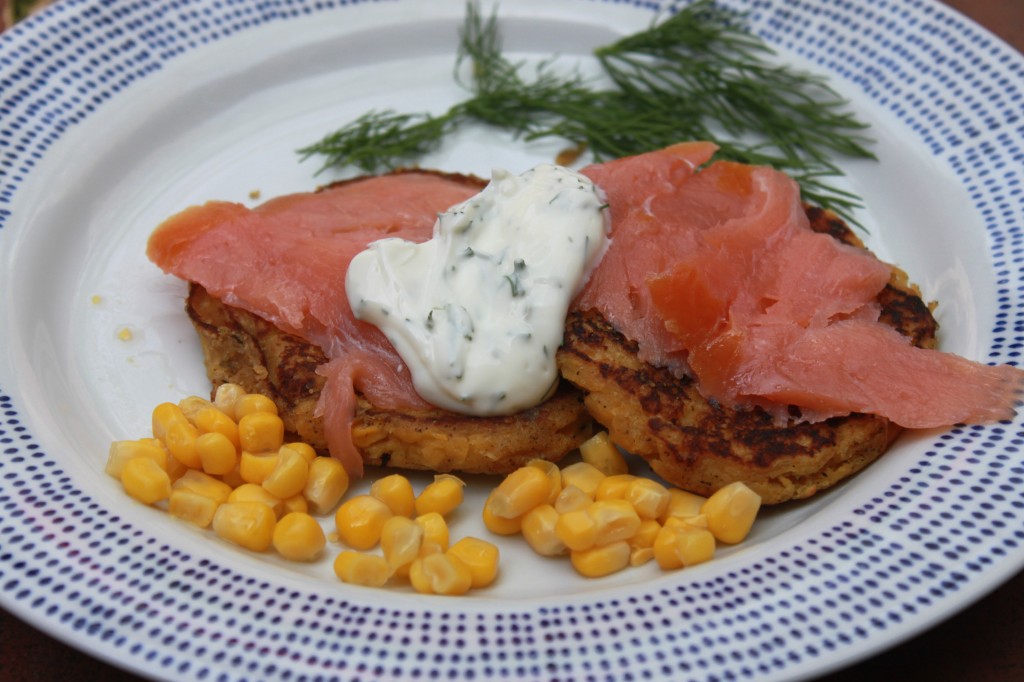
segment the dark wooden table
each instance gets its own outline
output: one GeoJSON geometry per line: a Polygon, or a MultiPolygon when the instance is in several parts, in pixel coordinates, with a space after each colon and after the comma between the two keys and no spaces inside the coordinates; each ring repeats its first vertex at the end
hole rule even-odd
{"type": "MultiPolygon", "coordinates": [[[[851,682],[863,680],[969,680],[976,682],[1024,680],[1024,573],[1021,573],[978,602],[933,629],[878,656],[824,678],[829,682],[851,682]]],[[[139,679],[61,643],[35,629],[0,609],[0,680],[7,682],[25,681],[110,680],[114,682],[139,679]]],[[[950,5],[1024,52],[1024,0],[945,0],[950,5]]]]}

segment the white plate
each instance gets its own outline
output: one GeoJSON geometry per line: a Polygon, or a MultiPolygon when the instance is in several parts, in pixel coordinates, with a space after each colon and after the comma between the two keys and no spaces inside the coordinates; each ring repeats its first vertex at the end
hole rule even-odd
{"type": "MultiPolygon", "coordinates": [[[[808,502],[768,510],[748,541],[707,564],[667,575],[649,566],[597,581],[578,579],[564,561],[541,560],[515,541],[502,541],[503,575],[495,587],[458,599],[422,597],[405,590],[370,590],[340,584],[330,573],[330,557],[309,567],[237,550],[128,499],[102,470],[111,439],[145,436],[153,404],[208,390],[197,341],[181,309],[183,285],[159,273],[144,257],[145,239],[162,217],[210,197],[242,201],[310,188],[333,177],[315,175],[316,160],[300,164],[294,150],[370,108],[438,111],[463,96],[451,77],[455,33],[463,18],[464,2],[194,1],[135,3],[66,0],[0,38],[0,603],[32,624],[98,657],[153,678],[247,678],[547,678],[720,679],[805,677],[849,663],[918,633],[988,592],[1024,564],[1024,460],[1019,423],[908,434],[886,457],[853,480],[808,502]]],[[[752,25],[790,62],[826,75],[873,127],[880,163],[845,163],[850,188],[864,196],[871,247],[905,268],[939,306],[942,348],[980,360],[1014,363],[1024,338],[1021,257],[1024,228],[1022,56],[934,1],[792,2],[749,2],[752,25]]],[[[527,59],[558,53],[585,61],[589,48],[648,25],[652,3],[522,0],[501,3],[508,50],[527,59]]],[[[524,145],[488,131],[470,128],[423,165],[484,174],[494,165],[519,169],[550,158],[558,144],[524,145]]],[[[477,520],[482,483],[453,520],[453,534],[485,533],[477,520]]]]}

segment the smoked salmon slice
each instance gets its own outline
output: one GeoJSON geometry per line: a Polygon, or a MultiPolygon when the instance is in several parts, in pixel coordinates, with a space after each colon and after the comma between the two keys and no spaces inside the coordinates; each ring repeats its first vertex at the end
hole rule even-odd
{"type": "Polygon", "coordinates": [[[918,348],[878,320],[877,295],[890,279],[892,269],[865,251],[811,231],[795,181],[772,169],[719,161],[697,170],[708,158],[706,147],[680,146],[624,160],[631,172],[618,175],[610,164],[583,170],[600,184],[613,211],[612,247],[578,301],[581,308],[595,307],[638,345],[649,361],[678,368],[683,361],[696,377],[704,397],[729,407],[762,406],[783,421],[789,417],[788,404],[802,407],[804,417],[816,420],[856,412],[880,415],[910,429],[1012,418],[1024,381],[1024,372],[1011,366],[988,366],[946,353],[918,348]],[[690,173],[671,170],[681,156],[690,161],[690,173]],[[644,200],[638,204],[636,180],[642,176],[644,200]],[[632,166],[647,166],[646,174],[632,166]]]}
{"type": "Polygon", "coordinates": [[[414,391],[409,371],[384,335],[376,327],[354,319],[345,292],[345,277],[350,260],[372,241],[389,236],[424,242],[431,237],[436,214],[474,195],[479,189],[461,176],[408,172],[341,183],[317,192],[294,194],[274,199],[252,209],[240,204],[215,201],[183,210],[159,225],[149,239],[146,255],[164,271],[200,284],[221,301],[253,313],[323,349],[330,361],[318,371],[328,377],[317,410],[323,415],[328,447],[354,477],[362,473],[362,460],[352,443],[350,427],[355,408],[355,389],[383,410],[429,407],[414,391]]]}

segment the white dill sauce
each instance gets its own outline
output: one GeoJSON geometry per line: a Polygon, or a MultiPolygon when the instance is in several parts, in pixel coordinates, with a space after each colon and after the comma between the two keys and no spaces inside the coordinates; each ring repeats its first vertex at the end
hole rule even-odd
{"type": "Polygon", "coordinates": [[[602,192],[586,177],[564,167],[545,163],[518,176],[496,169],[489,184],[481,193],[439,215],[431,241],[419,244],[399,239],[385,239],[373,243],[351,261],[346,280],[347,295],[355,316],[380,328],[409,367],[417,392],[428,402],[450,411],[479,416],[510,414],[541,403],[557,379],[555,352],[561,343],[568,307],[607,247],[608,219],[602,192]]]}

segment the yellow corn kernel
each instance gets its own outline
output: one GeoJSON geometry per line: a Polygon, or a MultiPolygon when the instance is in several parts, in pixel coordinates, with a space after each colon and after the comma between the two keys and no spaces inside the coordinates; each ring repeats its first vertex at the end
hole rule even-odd
{"type": "Polygon", "coordinates": [[[443,516],[436,512],[426,512],[428,513],[415,517],[415,522],[421,526],[424,532],[423,539],[424,546],[430,545],[438,547],[441,552],[448,551],[450,535],[448,525],[443,516]]]}
{"type": "Polygon", "coordinates": [[[592,465],[586,462],[577,462],[562,469],[562,480],[563,486],[574,485],[582,490],[589,496],[593,498],[601,481],[605,478],[605,474],[592,465]]]}
{"type": "Polygon", "coordinates": [[[180,421],[174,421],[168,424],[163,441],[172,455],[187,467],[195,469],[201,468],[201,460],[196,448],[196,441],[199,434],[197,429],[183,417],[180,421]]]}
{"type": "Polygon", "coordinates": [[[652,548],[654,553],[654,559],[663,570],[674,570],[682,567],[683,563],[676,550],[676,537],[680,530],[679,526],[669,525],[665,525],[659,532],[656,537],[652,548]]]}
{"type": "Polygon", "coordinates": [[[178,406],[186,418],[195,425],[196,415],[203,409],[214,406],[212,402],[204,398],[197,396],[189,396],[179,401],[178,406]]]}
{"type": "Polygon", "coordinates": [[[282,515],[294,512],[301,512],[304,514],[309,514],[309,504],[301,493],[298,495],[294,495],[286,500],[282,500],[282,515]]]}
{"type": "Polygon", "coordinates": [[[608,476],[626,474],[628,473],[628,464],[619,450],[612,442],[607,432],[603,431],[596,434],[580,445],[579,449],[583,461],[593,466],[608,476]]]}
{"type": "Polygon", "coordinates": [[[666,487],[654,480],[643,478],[638,478],[627,485],[623,499],[631,504],[642,519],[659,519],[667,508],[671,497],[666,487]]]}
{"type": "Polygon", "coordinates": [[[237,398],[234,404],[234,418],[240,423],[243,418],[251,414],[260,413],[269,414],[277,416],[279,412],[276,404],[270,397],[260,394],[248,393],[237,398]]]}
{"type": "Polygon", "coordinates": [[[121,482],[126,492],[135,499],[145,504],[150,505],[168,498],[171,492],[171,481],[166,471],[155,461],[146,457],[140,457],[129,460],[124,464],[121,474],[121,482]]]}
{"type": "Polygon", "coordinates": [[[350,498],[339,506],[335,515],[335,521],[339,538],[349,546],[358,550],[367,550],[375,546],[379,542],[383,525],[393,514],[386,504],[371,495],[366,494],[350,498]]]}
{"type": "Polygon", "coordinates": [[[629,474],[617,474],[608,476],[602,479],[597,489],[594,494],[594,500],[617,499],[624,499],[627,490],[629,486],[633,481],[638,480],[637,476],[629,474]]]}
{"type": "Polygon", "coordinates": [[[267,412],[254,412],[241,417],[238,423],[238,431],[241,450],[254,453],[269,452],[277,452],[283,443],[284,433],[284,423],[278,415],[267,412]]]}
{"type": "Polygon", "coordinates": [[[653,547],[640,547],[632,546],[629,563],[633,567],[643,566],[654,558],[654,551],[653,547]]]}
{"type": "Polygon", "coordinates": [[[248,451],[242,451],[239,461],[239,473],[242,479],[247,483],[261,485],[276,467],[280,458],[277,453],[267,454],[258,454],[248,451]]]}
{"type": "Polygon", "coordinates": [[[574,485],[570,485],[563,488],[560,492],[553,505],[559,514],[564,514],[573,511],[584,509],[591,504],[594,500],[579,488],[574,485]]]}
{"type": "Polygon", "coordinates": [[[692,527],[675,530],[675,550],[684,567],[696,565],[707,561],[713,558],[716,546],[715,536],[708,530],[690,526],[692,527]]]}
{"type": "Polygon", "coordinates": [[[217,432],[209,432],[200,434],[196,439],[196,450],[200,460],[202,470],[208,474],[223,475],[232,471],[239,463],[238,453],[234,444],[224,434],[217,432]]]}
{"type": "Polygon", "coordinates": [[[264,503],[249,501],[229,501],[219,506],[214,515],[212,526],[217,536],[232,543],[253,551],[262,552],[268,549],[272,542],[276,519],[273,510],[264,503]]]}
{"type": "Polygon", "coordinates": [[[282,448],[288,448],[297,452],[304,458],[307,463],[307,465],[312,463],[318,456],[316,450],[309,444],[302,442],[290,442],[282,445],[282,448]]]}
{"type": "Polygon", "coordinates": [[[112,477],[120,479],[125,464],[129,461],[138,457],[143,457],[154,460],[162,469],[167,470],[168,460],[168,453],[162,443],[158,445],[151,442],[147,442],[141,440],[122,440],[112,442],[108,452],[108,457],[105,468],[105,472],[112,477]]]}
{"type": "Polygon", "coordinates": [[[623,569],[629,565],[631,554],[629,543],[623,540],[604,545],[596,546],[586,550],[575,550],[570,553],[571,563],[578,573],[584,576],[593,578],[606,576],[623,569]]]}
{"type": "Polygon", "coordinates": [[[220,504],[227,501],[233,489],[221,480],[197,470],[188,470],[184,475],[174,482],[172,490],[194,493],[208,498],[220,504]]]}
{"type": "Polygon", "coordinates": [[[163,442],[155,438],[142,438],[138,441],[143,444],[152,446],[162,450],[166,456],[166,470],[172,482],[175,481],[187,472],[192,470],[170,454],[163,442]]]}
{"type": "Polygon", "coordinates": [[[168,510],[171,515],[202,528],[209,527],[220,502],[192,491],[172,488],[169,498],[168,510]]]}
{"type": "Polygon", "coordinates": [[[274,468],[261,483],[262,487],[276,497],[283,500],[290,498],[301,493],[307,482],[309,467],[303,455],[291,448],[281,447],[277,459],[277,463],[274,468]]]}
{"type": "Polygon", "coordinates": [[[464,494],[463,490],[465,483],[457,477],[449,474],[441,474],[436,476],[433,482],[427,485],[415,499],[415,514],[422,515],[433,512],[446,516],[462,503],[464,494]]]}
{"type": "Polygon", "coordinates": [[[710,532],[720,541],[729,544],[739,543],[748,535],[761,505],[761,497],[742,482],[737,481],[723,487],[710,496],[701,508],[701,512],[706,515],[710,532]]]}
{"type": "Polygon", "coordinates": [[[595,526],[595,545],[602,545],[629,540],[640,529],[641,519],[632,506],[624,500],[603,500],[595,502],[587,508],[586,513],[593,519],[595,526]]]}
{"type": "Polygon", "coordinates": [[[566,552],[568,546],[556,535],[555,528],[560,516],[553,506],[549,504],[541,504],[529,511],[523,516],[521,532],[524,538],[534,551],[543,556],[557,556],[566,552]]]}
{"type": "Polygon", "coordinates": [[[166,442],[166,435],[168,427],[173,423],[180,421],[187,421],[187,419],[181,410],[179,406],[173,403],[165,402],[156,406],[152,412],[151,417],[151,425],[153,436],[162,442],[166,442]]]}
{"type": "Polygon", "coordinates": [[[307,481],[302,493],[308,502],[311,514],[322,515],[329,513],[338,503],[347,491],[349,486],[349,477],[341,462],[331,457],[317,457],[309,466],[307,481]]]}
{"type": "Polygon", "coordinates": [[[387,582],[389,575],[387,564],[383,557],[349,550],[340,552],[333,564],[334,573],[345,583],[371,587],[381,587],[387,582]]]}
{"type": "Polygon", "coordinates": [[[217,387],[214,395],[213,404],[228,416],[237,421],[238,417],[235,411],[235,406],[238,400],[247,393],[244,388],[237,384],[229,383],[224,383],[217,387]]]}
{"type": "Polygon", "coordinates": [[[489,499],[490,510],[493,515],[507,519],[519,517],[540,504],[546,503],[549,497],[551,484],[548,475],[539,468],[531,466],[523,466],[510,473],[494,490],[489,499]]]}
{"type": "Polygon", "coordinates": [[[416,497],[411,483],[406,477],[400,474],[391,474],[373,482],[370,489],[370,494],[384,502],[395,515],[410,518],[416,513],[416,497]]]}
{"type": "Polygon", "coordinates": [[[707,516],[703,514],[698,514],[694,516],[684,517],[670,517],[666,519],[664,526],[674,528],[690,528],[694,527],[699,528],[708,529],[708,525],[707,516]]]}
{"type": "Polygon", "coordinates": [[[676,488],[670,488],[669,493],[670,497],[669,502],[663,514],[658,519],[663,525],[668,517],[685,518],[695,516],[701,513],[701,509],[707,498],[693,493],[676,488]]]}
{"type": "Polygon", "coordinates": [[[198,411],[193,421],[200,433],[219,433],[226,437],[237,450],[241,449],[238,426],[233,419],[211,404],[198,411]]]}
{"type": "Polygon", "coordinates": [[[553,462],[540,458],[536,458],[527,462],[527,466],[533,466],[543,471],[549,477],[550,490],[547,502],[553,506],[562,489],[561,472],[560,468],[553,462]]]}
{"type": "Polygon", "coordinates": [[[589,549],[595,545],[597,538],[597,528],[594,520],[587,512],[585,508],[561,514],[555,525],[555,533],[568,549],[575,551],[581,551],[589,549]]]}
{"type": "Polygon", "coordinates": [[[522,516],[509,519],[498,516],[493,513],[491,506],[495,491],[492,491],[483,505],[482,516],[483,522],[486,528],[493,533],[500,535],[514,535],[520,533],[521,527],[522,516]]]}
{"type": "Polygon", "coordinates": [[[326,545],[326,537],[319,523],[310,515],[300,512],[294,512],[283,515],[275,526],[272,537],[272,543],[276,551],[284,558],[294,561],[311,561],[319,555],[326,545]]]}
{"type": "Polygon", "coordinates": [[[380,541],[381,549],[388,566],[389,574],[393,574],[412,563],[419,556],[424,536],[424,527],[408,517],[395,515],[388,519],[382,526],[380,541]]]}
{"type": "Polygon", "coordinates": [[[636,533],[629,539],[630,545],[634,548],[652,548],[656,538],[662,527],[655,519],[643,519],[636,533]]]}
{"type": "Polygon", "coordinates": [[[499,548],[492,543],[470,536],[462,538],[449,548],[448,554],[458,557],[469,569],[472,577],[472,588],[480,588],[488,586],[496,579],[499,563],[499,548]]]}
{"type": "Polygon", "coordinates": [[[277,498],[260,486],[255,484],[247,483],[232,490],[228,497],[228,502],[255,502],[260,503],[268,507],[277,519],[283,515],[284,507],[283,501],[277,498]]]}
{"type": "Polygon", "coordinates": [[[433,594],[454,596],[464,594],[471,589],[473,580],[471,571],[457,556],[444,553],[438,553],[418,558],[411,563],[409,576],[411,584],[416,591],[425,594],[433,594]]]}

